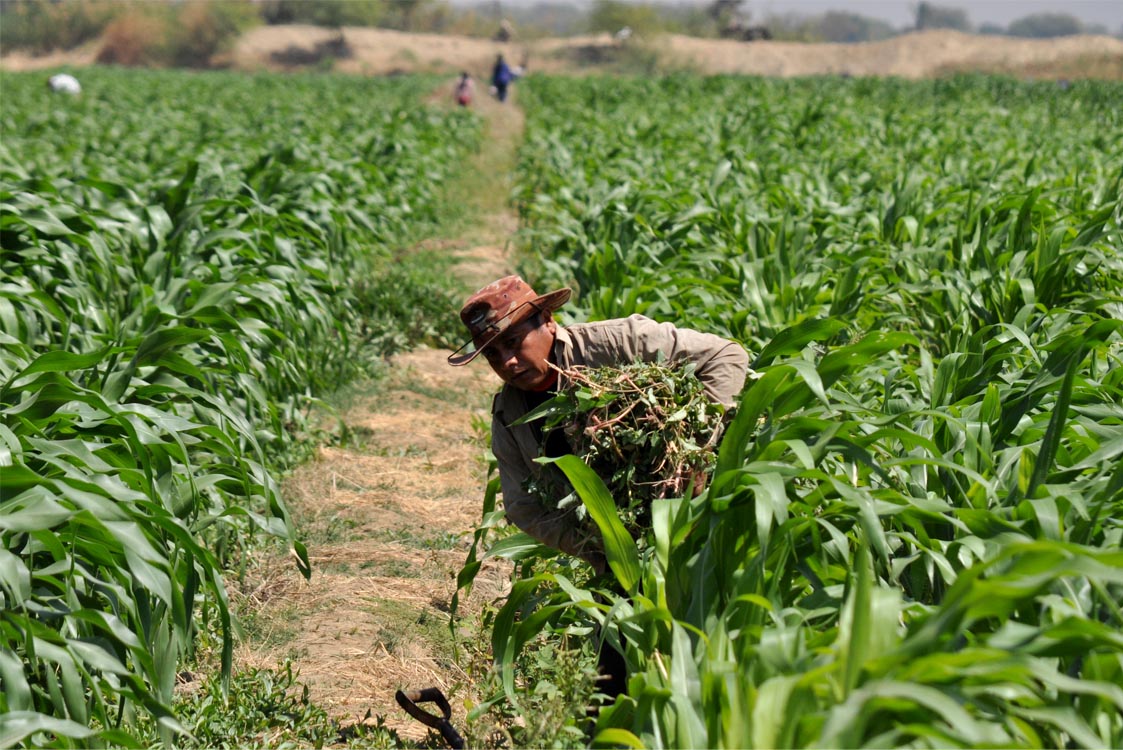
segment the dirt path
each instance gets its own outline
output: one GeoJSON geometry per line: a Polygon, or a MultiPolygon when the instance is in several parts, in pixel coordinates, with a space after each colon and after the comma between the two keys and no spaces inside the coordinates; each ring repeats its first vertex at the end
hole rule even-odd
{"type": "MultiPolygon", "coordinates": [[[[344,724],[379,715],[406,740],[422,740],[426,729],[408,716],[393,701],[396,689],[439,686],[453,702],[455,722],[464,718],[463,698],[473,696],[469,678],[455,663],[447,623],[454,583],[479,518],[485,480],[483,432],[497,380],[487,367],[448,367],[445,351],[422,349],[395,357],[391,374],[374,395],[359,396],[342,417],[362,441],[359,449],[323,448],[285,484],[285,494],[306,542],[314,569],[311,581],[306,584],[286,561],[277,560],[255,572],[247,598],[249,639],[237,655],[241,665],[267,667],[291,657],[313,700],[344,724]]],[[[515,105],[500,105],[484,96],[475,105],[487,119],[488,141],[459,184],[449,189],[471,201],[479,220],[448,250],[459,257],[458,272],[471,289],[512,271],[504,250],[517,222],[504,203],[524,120],[515,105]]],[[[468,610],[505,593],[508,570],[490,562],[477,580],[468,610]]]]}

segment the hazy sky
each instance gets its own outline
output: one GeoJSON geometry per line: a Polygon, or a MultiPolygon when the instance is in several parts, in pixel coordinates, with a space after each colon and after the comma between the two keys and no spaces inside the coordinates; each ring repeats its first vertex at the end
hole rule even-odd
{"type": "MultiPolygon", "coordinates": [[[[1103,24],[1113,33],[1123,27],[1123,0],[929,0],[939,5],[967,10],[971,22],[977,26],[986,22],[1008,25],[1010,21],[1035,13],[1060,13],[1072,15],[1086,24],[1103,24]]],[[[830,10],[848,11],[884,20],[899,28],[911,25],[915,19],[915,13],[919,0],[746,0],[744,7],[756,18],[791,13],[814,15],[830,10]]],[[[669,4],[690,4],[707,5],[711,0],[628,0],[634,2],[665,2],[669,4]]],[[[500,5],[530,6],[544,0],[498,0],[500,5]]],[[[593,0],[549,0],[588,7],[593,0]]],[[[457,4],[491,3],[495,0],[452,0],[457,4]]]]}

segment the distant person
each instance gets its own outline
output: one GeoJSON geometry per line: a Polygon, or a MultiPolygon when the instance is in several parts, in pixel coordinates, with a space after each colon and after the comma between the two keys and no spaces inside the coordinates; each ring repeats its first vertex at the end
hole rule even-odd
{"type": "Polygon", "coordinates": [[[78,80],[74,76],[63,73],[50,76],[47,81],[47,86],[52,92],[69,94],[70,95],[79,95],[81,92],[81,86],[78,80]]]}
{"type": "Polygon", "coordinates": [[[500,102],[505,102],[509,85],[515,77],[513,72],[505,60],[503,55],[499,54],[494,65],[491,78],[491,84],[495,91],[496,96],[500,102]]]}
{"type": "Polygon", "coordinates": [[[470,105],[474,90],[474,82],[469,73],[465,71],[462,72],[454,90],[454,97],[458,105],[465,107],[470,105]]]}
{"type": "Polygon", "coordinates": [[[498,29],[494,37],[495,41],[506,43],[514,37],[514,30],[513,26],[509,20],[505,18],[501,20],[501,21],[498,29]]]}

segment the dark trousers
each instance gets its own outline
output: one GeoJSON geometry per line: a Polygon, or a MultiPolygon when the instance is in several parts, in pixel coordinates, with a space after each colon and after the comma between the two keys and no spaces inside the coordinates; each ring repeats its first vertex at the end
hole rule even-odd
{"type": "Polygon", "coordinates": [[[606,642],[602,645],[598,659],[598,670],[600,677],[598,690],[613,700],[626,691],[628,678],[626,660],[613,646],[606,642]]]}
{"type": "MultiPolygon", "coordinates": [[[[616,650],[608,641],[602,643],[598,657],[598,671],[599,675],[598,686],[599,691],[609,697],[610,702],[627,691],[628,673],[626,660],[623,654],[616,650]]],[[[625,596],[623,591],[615,581],[608,583],[609,588],[619,596],[625,596]]],[[[598,594],[594,597],[602,603],[606,603],[606,598],[598,594]]]]}

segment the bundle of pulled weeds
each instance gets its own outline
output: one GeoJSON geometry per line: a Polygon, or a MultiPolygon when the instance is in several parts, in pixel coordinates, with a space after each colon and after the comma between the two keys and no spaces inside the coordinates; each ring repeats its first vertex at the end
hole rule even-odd
{"type": "MultiPolygon", "coordinates": [[[[527,416],[523,420],[544,419],[543,432],[562,428],[571,450],[599,475],[615,500],[623,524],[636,539],[649,527],[651,501],[699,493],[716,461],[716,450],[723,426],[724,406],[708,400],[691,364],[676,366],[665,363],[637,363],[619,367],[559,369],[559,381],[564,384],[557,395],[527,416]]],[[[559,472],[543,472],[545,479],[529,487],[549,507],[565,507],[575,503],[583,513],[584,509],[567,483],[558,487],[559,472]]]]}

